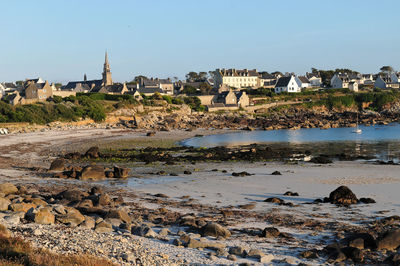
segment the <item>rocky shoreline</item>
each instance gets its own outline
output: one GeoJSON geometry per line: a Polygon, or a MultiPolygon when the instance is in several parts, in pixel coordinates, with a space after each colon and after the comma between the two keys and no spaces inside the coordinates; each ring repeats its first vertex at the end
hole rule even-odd
{"type": "Polygon", "coordinates": [[[110,114],[106,121],[102,123],[94,123],[90,120],[86,121],[74,122],[67,123],[55,122],[44,125],[19,125],[17,124],[4,127],[11,133],[22,133],[53,130],[94,129],[92,128],[105,129],[132,129],[161,131],[180,130],[211,129],[250,130],[256,129],[263,130],[291,129],[310,128],[319,128],[323,129],[345,127],[355,127],[357,121],[361,124],[368,126],[377,124],[384,125],[400,121],[398,106],[395,104],[380,112],[368,110],[358,111],[353,109],[345,110],[328,110],[325,108],[308,109],[302,106],[295,106],[276,112],[271,112],[267,115],[254,113],[238,112],[212,113],[193,113],[187,108],[183,108],[173,113],[161,111],[153,111],[138,113],[131,110],[118,110],[116,113],[110,114]]]}

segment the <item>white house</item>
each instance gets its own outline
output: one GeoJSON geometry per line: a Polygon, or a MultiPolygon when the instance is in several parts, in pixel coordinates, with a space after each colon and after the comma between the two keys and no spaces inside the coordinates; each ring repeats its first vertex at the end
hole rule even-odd
{"type": "Polygon", "coordinates": [[[400,84],[399,81],[399,77],[395,74],[393,74],[389,76],[378,76],[378,77],[375,81],[375,87],[383,89],[399,88],[400,84]]]}
{"type": "Polygon", "coordinates": [[[275,86],[275,93],[288,92],[292,93],[296,93],[301,92],[301,82],[297,76],[291,75],[292,76],[283,77],[279,78],[275,86]]]}
{"type": "Polygon", "coordinates": [[[6,90],[4,86],[0,83],[0,97],[1,99],[3,95],[4,97],[5,93],[5,89],[6,90]]]}
{"type": "Polygon", "coordinates": [[[311,84],[309,80],[306,76],[299,76],[298,78],[301,82],[301,88],[306,88],[311,87],[311,84]]]}
{"type": "Polygon", "coordinates": [[[355,81],[356,80],[352,80],[347,74],[335,73],[331,80],[331,87],[334,88],[348,88],[351,81],[355,81]]]}
{"type": "Polygon", "coordinates": [[[307,71],[306,76],[307,78],[310,82],[311,86],[316,87],[321,87],[322,83],[322,79],[319,75],[312,73],[308,73],[307,71]]]}
{"type": "Polygon", "coordinates": [[[353,81],[351,83],[350,81],[348,87],[350,91],[357,92],[358,92],[358,83],[353,81]]]}

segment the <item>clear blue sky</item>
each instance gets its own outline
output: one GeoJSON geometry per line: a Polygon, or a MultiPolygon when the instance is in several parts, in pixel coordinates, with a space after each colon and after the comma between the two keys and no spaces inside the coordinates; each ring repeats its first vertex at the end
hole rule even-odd
{"type": "Polygon", "coordinates": [[[304,73],[312,68],[331,69],[345,67],[364,72],[377,72],[382,65],[392,65],[396,70],[400,70],[400,37],[399,20],[400,0],[338,0],[332,1],[310,0],[152,0],[114,0],[19,0],[15,1],[2,1],[0,25],[1,40],[0,61],[0,81],[11,81],[40,76],[51,81],[81,80],[85,72],[91,80],[100,78],[106,49],[108,49],[113,79],[117,81],[127,81],[138,75],[183,78],[188,71],[208,71],[217,68],[255,68],[259,70],[304,73]]]}

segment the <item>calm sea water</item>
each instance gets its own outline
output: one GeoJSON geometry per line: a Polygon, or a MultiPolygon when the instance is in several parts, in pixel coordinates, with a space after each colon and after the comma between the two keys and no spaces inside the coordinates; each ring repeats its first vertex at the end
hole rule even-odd
{"type": "Polygon", "coordinates": [[[202,137],[197,137],[182,141],[181,144],[186,146],[203,147],[230,146],[244,145],[256,143],[304,143],[333,142],[340,142],[344,141],[357,142],[400,142],[400,124],[396,123],[394,124],[386,125],[364,126],[358,127],[363,130],[361,134],[352,133],[356,128],[334,128],[323,130],[316,128],[309,129],[287,130],[257,131],[245,131],[223,134],[206,136],[202,137]]]}

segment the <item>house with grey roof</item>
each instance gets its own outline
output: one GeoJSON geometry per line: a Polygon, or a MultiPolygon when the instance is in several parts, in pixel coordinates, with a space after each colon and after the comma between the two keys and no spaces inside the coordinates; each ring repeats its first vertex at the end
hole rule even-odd
{"type": "Polygon", "coordinates": [[[307,77],[305,76],[299,76],[298,79],[300,80],[301,84],[301,88],[306,88],[311,87],[311,83],[307,77]]]}
{"type": "Polygon", "coordinates": [[[289,75],[291,76],[286,76],[279,78],[275,86],[275,93],[280,93],[284,92],[295,93],[301,92],[301,82],[298,77],[297,77],[294,75],[289,75]]]}
{"type": "Polygon", "coordinates": [[[152,78],[148,79],[144,78],[141,78],[138,83],[137,85],[137,89],[140,94],[143,94],[147,96],[150,96],[157,92],[163,95],[173,95],[175,86],[174,85],[169,78],[167,79],[152,78]]]}

